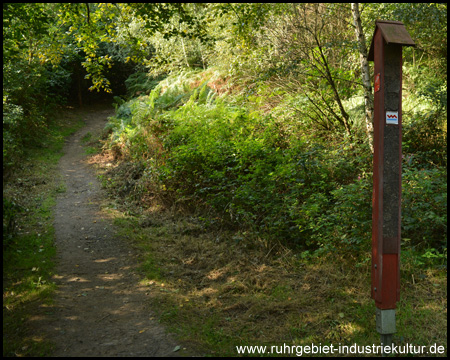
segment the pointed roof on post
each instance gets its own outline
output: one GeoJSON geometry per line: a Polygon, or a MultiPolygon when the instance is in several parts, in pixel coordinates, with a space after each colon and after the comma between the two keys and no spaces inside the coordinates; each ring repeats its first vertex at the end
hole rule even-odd
{"type": "Polygon", "coordinates": [[[411,37],[407,31],[403,23],[399,21],[376,20],[376,26],[372,40],[368,56],[369,61],[374,61],[374,44],[373,40],[375,36],[377,30],[381,31],[382,36],[387,44],[396,44],[404,46],[415,46],[415,44],[411,37]]]}

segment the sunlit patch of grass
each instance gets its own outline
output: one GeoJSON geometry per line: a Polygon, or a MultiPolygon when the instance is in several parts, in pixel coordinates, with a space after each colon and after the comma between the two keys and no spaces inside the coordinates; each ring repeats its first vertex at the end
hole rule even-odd
{"type": "MultiPolygon", "coordinates": [[[[349,344],[368,345],[379,344],[380,338],[376,331],[374,302],[370,297],[370,262],[360,261],[356,268],[353,258],[334,254],[324,258],[305,260],[298,254],[280,245],[271,250],[260,241],[260,247],[252,246],[244,239],[237,243],[233,239],[234,234],[225,232],[196,231],[195,237],[187,230],[195,227],[192,218],[184,218],[160,220],[160,226],[141,227],[138,220],[129,217],[116,223],[143,251],[142,270],[147,279],[143,282],[148,286],[152,308],[157,309],[160,321],[177,334],[186,342],[207,354],[218,356],[236,356],[236,345],[274,345],[349,344]]],[[[432,342],[443,343],[447,335],[441,331],[445,328],[446,310],[445,302],[446,286],[442,271],[431,272],[429,277],[431,284],[423,284],[424,292],[418,297],[410,283],[405,281],[402,285],[402,299],[398,305],[398,325],[394,340],[401,344],[407,342],[421,344],[432,342]],[[416,324],[427,330],[418,332],[416,324]]]]}

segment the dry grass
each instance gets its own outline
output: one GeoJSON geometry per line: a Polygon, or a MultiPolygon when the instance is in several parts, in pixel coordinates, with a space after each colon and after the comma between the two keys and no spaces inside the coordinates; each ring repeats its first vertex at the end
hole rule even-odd
{"type": "MultiPolygon", "coordinates": [[[[247,239],[230,232],[213,232],[204,229],[199,222],[192,218],[147,214],[150,226],[141,218],[141,227],[136,228],[136,221],[131,219],[118,221],[124,236],[128,236],[146,253],[143,257],[143,269],[147,277],[144,282],[149,288],[152,306],[159,310],[160,319],[192,346],[194,345],[206,353],[223,356],[236,356],[236,345],[274,345],[347,344],[370,345],[379,343],[379,336],[375,330],[375,308],[370,295],[370,263],[360,264],[336,254],[316,261],[303,261],[299,255],[279,244],[270,246],[257,239],[247,239]]],[[[441,272],[431,272],[426,282],[413,284],[404,280],[402,286],[402,300],[399,304],[397,342],[425,345],[446,342],[446,284],[441,272]],[[427,332],[418,338],[416,329],[428,322],[427,332]]]]}
{"type": "MultiPolygon", "coordinates": [[[[320,259],[303,259],[301,253],[277,243],[270,243],[247,233],[227,231],[206,225],[198,216],[177,213],[172,209],[158,203],[155,198],[148,200],[144,209],[120,207],[120,200],[116,199],[116,223],[122,236],[128,239],[141,250],[142,271],[145,276],[143,283],[149,287],[150,306],[157,311],[160,321],[168,326],[170,331],[176,332],[189,347],[197,349],[196,353],[218,356],[237,356],[237,345],[307,345],[316,344],[351,345],[355,343],[361,346],[379,344],[379,335],[375,329],[375,307],[370,295],[370,261],[355,260],[351,255],[330,254],[320,259]],[[130,212],[139,216],[129,216],[130,212]]],[[[394,337],[395,344],[444,345],[447,340],[447,288],[445,271],[418,268],[407,260],[402,266],[401,300],[397,310],[397,333],[394,337]]]]}

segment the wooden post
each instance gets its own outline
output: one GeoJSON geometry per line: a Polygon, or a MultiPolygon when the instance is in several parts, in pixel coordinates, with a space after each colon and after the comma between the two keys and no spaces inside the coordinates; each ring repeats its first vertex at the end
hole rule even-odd
{"type": "Polygon", "coordinates": [[[396,303],[400,297],[400,251],[401,229],[401,168],[402,152],[401,148],[402,134],[402,46],[415,46],[401,21],[377,21],[368,59],[374,62],[374,153],[373,186],[372,243],[372,280],[371,295],[375,302],[376,308],[377,330],[380,334],[384,345],[389,345],[395,332],[395,315],[396,303]]]}

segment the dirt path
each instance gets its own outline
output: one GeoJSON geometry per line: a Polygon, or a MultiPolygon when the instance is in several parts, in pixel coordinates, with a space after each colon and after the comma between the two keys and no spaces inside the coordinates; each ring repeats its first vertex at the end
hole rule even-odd
{"type": "Polygon", "coordinates": [[[86,156],[80,139],[88,133],[95,134],[103,128],[109,116],[113,115],[113,110],[104,107],[84,113],[83,119],[87,125],[66,141],[64,153],[59,166],[65,180],[66,190],[57,200],[54,225],[55,229],[57,253],[57,266],[55,272],[55,280],[58,286],[54,305],[40,321],[47,336],[57,345],[53,356],[174,356],[181,355],[182,351],[174,351],[178,345],[153,318],[152,311],[145,305],[149,289],[140,285],[138,277],[133,273],[135,253],[122,241],[116,237],[112,223],[100,210],[103,193],[91,166],[86,163],[86,156]]]}

